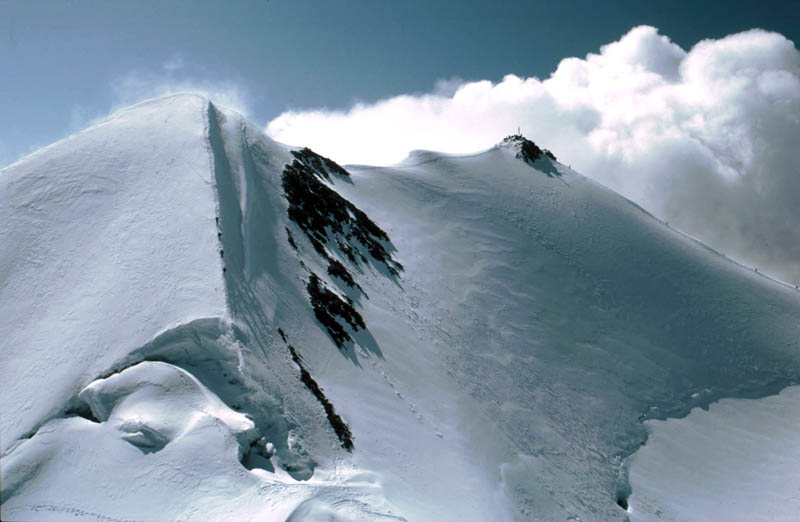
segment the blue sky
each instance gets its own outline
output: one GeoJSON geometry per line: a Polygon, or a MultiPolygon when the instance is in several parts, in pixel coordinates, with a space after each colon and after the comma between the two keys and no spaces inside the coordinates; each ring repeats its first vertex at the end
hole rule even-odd
{"type": "Polygon", "coordinates": [[[797,172],[796,147],[800,129],[800,53],[794,43],[800,36],[800,0],[765,1],[576,1],[306,0],[186,1],[0,0],[0,167],[84,127],[112,111],[156,95],[189,90],[206,92],[217,104],[240,110],[279,142],[310,147],[342,163],[390,164],[419,148],[455,153],[474,152],[491,146],[517,128],[581,172],[642,205],[652,213],[733,258],[793,284],[800,284],[800,177],[797,172]]]}
{"type": "Polygon", "coordinates": [[[196,85],[214,91],[230,91],[247,108],[249,118],[263,125],[287,109],[316,107],[345,108],[358,101],[371,101],[398,94],[434,91],[437,81],[450,79],[499,81],[505,74],[548,77],[562,58],[594,52],[638,24],[652,24],[684,49],[704,38],[715,38],[755,27],[776,31],[796,41],[800,16],[800,1],[695,2],[587,1],[535,2],[353,0],[169,1],[0,0],[0,69],[3,75],[0,84],[0,166],[85,126],[91,120],[152,91],[155,84],[196,85]]]}

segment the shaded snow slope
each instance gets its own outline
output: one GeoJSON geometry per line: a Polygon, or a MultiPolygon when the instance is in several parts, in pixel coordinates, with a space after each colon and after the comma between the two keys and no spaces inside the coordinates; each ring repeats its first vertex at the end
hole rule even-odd
{"type": "Polygon", "coordinates": [[[478,155],[457,157],[419,151],[394,168],[340,167],[308,150],[293,151],[270,140],[236,114],[193,96],[177,96],[140,104],[0,171],[0,303],[11,312],[0,316],[0,375],[7,383],[0,418],[3,437],[2,510],[26,518],[131,519],[344,520],[625,520],[628,493],[626,460],[647,438],[642,420],[680,416],[721,397],[764,396],[798,380],[798,293],[741,267],[661,223],[617,194],[576,174],[519,136],[478,155]]]}

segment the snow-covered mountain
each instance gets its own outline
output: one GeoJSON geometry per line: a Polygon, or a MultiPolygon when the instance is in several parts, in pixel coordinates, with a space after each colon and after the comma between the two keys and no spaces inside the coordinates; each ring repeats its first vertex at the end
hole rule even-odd
{"type": "Polygon", "coordinates": [[[0,171],[0,348],[3,520],[625,520],[629,492],[625,460],[647,440],[643,420],[683,416],[722,397],[762,397],[800,380],[800,293],[738,265],[657,220],[626,199],[576,173],[519,135],[471,157],[420,151],[394,167],[340,166],[312,152],[275,143],[237,114],[189,94],[139,104],[0,171]]]}

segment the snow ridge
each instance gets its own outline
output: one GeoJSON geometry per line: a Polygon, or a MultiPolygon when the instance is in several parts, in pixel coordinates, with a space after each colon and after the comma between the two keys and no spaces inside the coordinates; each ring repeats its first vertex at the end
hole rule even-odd
{"type": "MultiPolygon", "coordinates": [[[[14,350],[15,336],[37,334],[26,324],[15,324],[13,314],[0,324],[8,343],[1,351],[3,374],[18,364],[50,372],[54,386],[42,391],[17,378],[4,406],[18,407],[33,397],[43,406],[16,414],[26,422],[14,424],[7,408],[3,414],[3,516],[16,518],[72,516],[118,520],[134,518],[204,519],[231,516],[231,505],[196,496],[216,483],[227,483],[219,492],[225,499],[256,498],[268,491],[279,503],[238,502],[237,519],[287,517],[311,498],[336,498],[355,519],[370,511],[380,519],[382,497],[374,493],[376,486],[347,485],[345,479],[326,479],[337,451],[329,446],[346,426],[327,400],[323,404],[297,375],[294,361],[280,340],[275,322],[286,316],[314,322],[301,285],[291,277],[296,260],[277,232],[285,228],[278,172],[292,159],[289,149],[270,142],[236,114],[222,112],[205,98],[177,96],[138,105],[2,173],[8,221],[23,231],[16,235],[12,227],[1,230],[6,238],[30,241],[37,229],[59,228],[45,223],[36,215],[60,210],[50,202],[27,212],[41,191],[73,190],[60,197],[96,205],[108,195],[108,211],[81,217],[69,208],[53,219],[70,227],[88,217],[85,247],[98,252],[109,250],[107,238],[96,232],[110,212],[120,216],[148,216],[146,226],[127,227],[114,241],[151,244],[139,265],[124,257],[119,273],[100,272],[99,289],[111,281],[119,293],[105,292],[106,302],[125,304],[128,316],[145,313],[149,321],[127,330],[123,321],[98,322],[94,311],[72,321],[93,339],[71,344],[69,335],[63,336],[61,355],[79,363],[54,367],[35,350],[26,356],[14,350]],[[123,296],[138,285],[127,280],[130,273],[156,279],[173,304],[187,303],[172,320],[158,299],[123,296]],[[81,476],[96,476],[100,484],[115,476],[109,498],[85,498],[78,489],[86,486],[64,475],[66,469],[81,476]],[[147,485],[133,476],[157,476],[163,466],[175,470],[175,478],[147,485]],[[177,265],[165,278],[146,264],[165,257],[177,265]],[[109,171],[110,189],[89,190],[95,171],[109,171]],[[150,162],[126,157],[138,148],[149,152],[150,162]],[[53,176],[41,175],[43,164],[60,166],[53,176]],[[27,425],[31,432],[15,440],[12,430],[27,425]],[[145,494],[153,502],[154,513],[139,502],[145,494]],[[141,208],[120,206],[117,200],[134,202],[141,208]],[[118,343],[117,349],[104,353],[98,349],[118,343]],[[91,456],[100,453],[106,458],[97,464],[91,456]],[[315,474],[321,458],[327,470],[315,474]],[[80,166],[72,164],[74,156],[83,157],[80,166]],[[185,253],[200,248],[200,258],[185,253]],[[190,457],[199,450],[209,458],[190,457]],[[120,188],[118,177],[131,181],[120,188]],[[132,137],[142,143],[123,143],[132,137]]],[[[1,286],[2,298],[18,301],[27,314],[42,317],[46,329],[57,327],[45,312],[50,300],[27,301],[9,297],[23,262],[11,260],[8,284],[1,286]]],[[[80,285],[62,285],[61,295],[81,290],[80,285]]],[[[344,448],[353,448],[349,430],[344,448]]],[[[102,303],[98,309],[110,311],[115,306],[102,303]]],[[[42,339],[43,346],[52,346],[54,339],[42,339]]],[[[19,345],[31,348],[29,339],[19,345]]]]}
{"type": "Polygon", "coordinates": [[[0,413],[3,436],[2,518],[38,518],[223,520],[626,520],[627,458],[648,439],[642,421],[681,415],[724,397],[764,396],[800,379],[799,294],[740,267],[668,227],[618,195],[578,175],[521,135],[483,153],[458,157],[426,152],[392,168],[341,167],[307,149],[294,150],[272,141],[238,115],[195,96],[177,96],[140,104],[0,172],[0,303],[12,303],[0,317],[0,376],[7,385],[0,413]]]}

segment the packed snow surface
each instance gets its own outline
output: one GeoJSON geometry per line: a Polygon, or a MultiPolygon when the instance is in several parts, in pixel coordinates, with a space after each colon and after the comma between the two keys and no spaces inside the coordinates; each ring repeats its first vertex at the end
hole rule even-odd
{"type": "MultiPolygon", "coordinates": [[[[219,109],[202,97],[181,95],[139,104],[0,171],[0,376],[5,384],[1,408],[3,519],[82,520],[626,520],[629,496],[633,510],[659,496],[631,496],[626,463],[648,437],[643,421],[684,416],[723,397],[763,397],[800,380],[799,293],[738,265],[657,220],[627,200],[576,173],[516,137],[478,155],[453,157],[420,150],[392,168],[353,166],[344,171],[313,154],[276,144],[233,112],[219,109]],[[340,221],[327,221],[313,209],[333,209],[340,221]]],[[[675,491],[651,477],[638,482],[645,491],[675,491]]]]}

